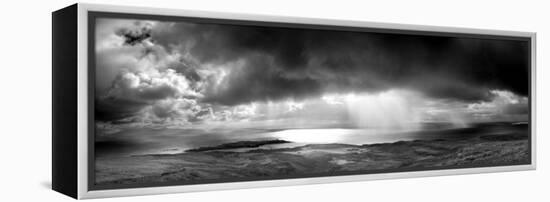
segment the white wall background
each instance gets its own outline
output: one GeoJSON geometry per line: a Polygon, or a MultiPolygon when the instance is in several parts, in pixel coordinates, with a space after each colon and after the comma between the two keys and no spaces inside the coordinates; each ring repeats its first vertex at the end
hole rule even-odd
{"type": "MultiPolygon", "coordinates": [[[[266,202],[299,201],[503,201],[548,201],[550,197],[550,166],[548,160],[550,153],[549,134],[550,130],[549,115],[550,92],[546,88],[550,83],[548,66],[550,54],[550,5],[544,1],[466,0],[454,1],[426,0],[328,1],[314,0],[310,1],[282,0],[259,1],[251,0],[148,0],[89,0],[88,3],[112,3],[127,5],[275,15],[414,24],[525,31],[534,31],[538,33],[537,68],[538,138],[538,170],[532,171],[391,180],[253,189],[180,194],[103,199],[101,201],[258,201],[266,202]]],[[[66,0],[44,1],[22,1],[3,1],[1,8],[0,67],[0,201],[13,201],[23,199],[30,201],[69,201],[69,198],[50,190],[51,156],[51,12],[75,2],[66,0]]]]}

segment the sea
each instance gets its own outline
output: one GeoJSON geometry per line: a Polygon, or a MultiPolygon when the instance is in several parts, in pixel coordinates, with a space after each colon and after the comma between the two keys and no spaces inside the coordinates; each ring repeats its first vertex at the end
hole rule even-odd
{"type": "MultiPolygon", "coordinates": [[[[474,138],[483,135],[497,135],[519,133],[528,134],[528,122],[495,122],[491,123],[475,123],[458,126],[448,123],[424,123],[419,127],[410,129],[396,128],[354,128],[336,127],[314,128],[272,128],[268,129],[254,128],[237,128],[185,129],[130,129],[106,136],[96,137],[94,152],[96,158],[115,157],[154,154],[175,154],[185,152],[189,149],[211,146],[240,141],[285,140],[292,143],[267,145],[261,146],[260,149],[271,149],[295,147],[310,144],[348,144],[359,145],[381,143],[389,143],[401,141],[446,139],[445,140],[474,138]]],[[[246,151],[251,148],[234,149],[234,151],[246,151]]]]}

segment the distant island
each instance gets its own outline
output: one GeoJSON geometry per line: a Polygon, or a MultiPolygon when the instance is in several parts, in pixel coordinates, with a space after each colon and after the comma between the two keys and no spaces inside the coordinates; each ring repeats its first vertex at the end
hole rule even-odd
{"type": "Polygon", "coordinates": [[[291,143],[292,142],[288,141],[276,139],[277,140],[271,140],[251,141],[241,141],[223,144],[217,145],[218,146],[205,147],[201,147],[193,149],[186,150],[186,152],[202,152],[206,151],[223,150],[229,149],[248,148],[254,148],[266,145],[275,144],[291,143]]]}

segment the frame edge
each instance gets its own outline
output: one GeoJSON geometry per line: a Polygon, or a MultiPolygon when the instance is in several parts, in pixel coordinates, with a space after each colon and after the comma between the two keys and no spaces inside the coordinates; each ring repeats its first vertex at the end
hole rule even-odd
{"type": "Polygon", "coordinates": [[[76,38],[77,30],[77,5],[75,4],[53,12],[52,13],[52,189],[73,198],[77,198],[77,189],[78,183],[77,174],[78,170],[76,166],[77,158],[77,138],[78,134],[76,130],[77,118],[76,106],[77,104],[76,95],[77,91],[76,82],[77,44],[76,38]]]}

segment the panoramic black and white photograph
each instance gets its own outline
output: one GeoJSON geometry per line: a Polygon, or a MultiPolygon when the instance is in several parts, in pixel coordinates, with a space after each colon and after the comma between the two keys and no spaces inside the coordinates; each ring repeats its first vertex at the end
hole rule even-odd
{"type": "Polygon", "coordinates": [[[178,19],[170,20],[99,17],[95,19],[93,51],[93,120],[93,182],[98,186],[137,186],[163,183],[198,184],[203,183],[327,176],[530,164],[530,41],[521,38],[442,34],[424,32],[401,32],[397,30],[356,29],[276,24],[252,24],[178,19]]]}

